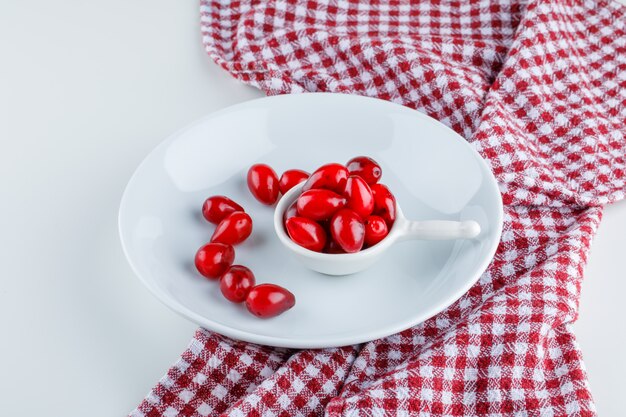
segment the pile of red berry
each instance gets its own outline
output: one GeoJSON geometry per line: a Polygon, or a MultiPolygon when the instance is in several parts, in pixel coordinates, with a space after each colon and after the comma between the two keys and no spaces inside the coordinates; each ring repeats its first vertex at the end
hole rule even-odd
{"type": "Polygon", "coordinates": [[[336,163],[327,164],[317,169],[308,179],[303,186],[301,195],[286,211],[283,218],[288,235],[296,244],[313,251],[335,254],[342,253],[354,253],[377,244],[387,235],[396,218],[396,199],[385,185],[378,183],[382,175],[382,171],[378,163],[370,158],[361,156],[349,160],[346,166],[336,163]]]}
{"type": "Polygon", "coordinates": [[[225,298],[234,303],[240,303],[244,302],[248,310],[253,314],[262,318],[268,318],[278,315],[291,308],[295,305],[295,296],[285,288],[272,284],[263,284],[255,285],[255,276],[250,269],[242,265],[233,265],[235,257],[234,245],[241,243],[249,237],[252,231],[252,219],[239,204],[224,196],[212,196],[205,201],[202,209],[202,213],[206,220],[217,225],[210,242],[199,249],[195,256],[195,265],[198,271],[206,278],[214,280],[219,279],[220,289],[225,298]]]}
{"type": "MultiPolygon", "coordinates": [[[[322,166],[311,174],[297,169],[287,170],[279,177],[271,167],[265,164],[254,164],[247,172],[247,184],[253,196],[263,204],[272,205],[278,200],[280,193],[285,194],[293,187],[303,182],[302,192],[297,199],[285,212],[283,218],[288,235],[296,244],[313,251],[335,254],[342,253],[354,253],[378,243],[387,235],[396,218],[396,199],[386,186],[379,183],[382,171],[378,163],[369,157],[360,156],[352,159],[345,165],[333,163],[322,166]]],[[[212,196],[203,203],[202,212],[206,220],[217,225],[209,243],[199,249],[195,257],[195,264],[200,274],[210,279],[219,279],[221,291],[225,298],[235,303],[245,302],[247,309],[256,316],[264,318],[275,316],[295,306],[295,296],[285,288],[272,284],[255,285],[255,277],[250,269],[242,265],[233,265],[235,254],[234,246],[246,240],[252,232],[252,220],[242,206],[225,196],[212,196]]]]}

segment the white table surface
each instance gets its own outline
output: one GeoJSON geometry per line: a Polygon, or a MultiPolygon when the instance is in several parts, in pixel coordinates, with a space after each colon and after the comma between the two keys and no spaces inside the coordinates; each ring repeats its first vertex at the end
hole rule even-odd
{"type": "MultiPolygon", "coordinates": [[[[135,278],[122,253],[117,232],[117,208],[125,183],[141,159],[168,134],[213,110],[263,95],[237,82],[210,61],[200,45],[198,4],[174,0],[108,1],[29,1],[7,0],[0,3],[0,297],[0,416],[122,416],[135,406],[183,350],[197,327],[159,303],[135,278]]],[[[623,268],[626,245],[626,203],[607,208],[588,263],[577,330],[600,415],[619,416],[626,374],[624,322],[619,311],[626,285],[623,268]]]]}

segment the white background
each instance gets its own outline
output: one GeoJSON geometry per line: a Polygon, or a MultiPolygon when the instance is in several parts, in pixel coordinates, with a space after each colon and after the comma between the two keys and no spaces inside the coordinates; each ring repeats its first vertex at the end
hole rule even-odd
{"type": "MultiPolygon", "coordinates": [[[[49,1],[2,0],[0,8],[0,416],[121,416],[133,409],[183,350],[197,327],[166,308],[144,289],[123,257],[117,233],[117,209],[124,185],[141,159],[168,134],[210,112],[263,94],[239,83],[208,60],[200,43],[198,3],[172,0],[49,1]]],[[[590,256],[576,331],[584,354],[599,413],[604,416],[620,416],[625,383],[623,300],[626,284],[623,267],[626,250],[626,204],[622,203],[608,207],[590,256]]]]}

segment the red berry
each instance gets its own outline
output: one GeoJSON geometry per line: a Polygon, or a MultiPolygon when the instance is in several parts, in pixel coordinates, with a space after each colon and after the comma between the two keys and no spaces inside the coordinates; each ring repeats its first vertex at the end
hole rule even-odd
{"type": "Polygon", "coordinates": [[[297,205],[297,201],[294,201],[287,209],[283,215],[283,222],[285,222],[290,218],[298,216],[297,205]]]}
{"type": "Polygon", "coordinates": [[[374,198],[375,207],[374,208],[374,213],[384,219],[390,230],[396,218],[396,201],[393,195],[385,185],[381,184],[373,184],[371,188],[374,198]]]}
{"type": "Polygon", "coordinates": [[[301,194],[297,200],[297,209],[299,216],[308,218],[316,221],[330,218],[335,212],[346,205],[346,199],[340,195],[332,191],[324,189],[311,189],[301,194]]]}
{"type": "Polygon", "coordinates": [[[212,223],[217,224],[232,212],[239,211],[245,211],[241,206],[232,200],[225,196],[217,195],[208,198],[204,203],[202,209],[202,213],[206,220],[212,223]]]}
{"type": "Polygon", "coordinates": [[[294,169],[285,171],[280,178],[279,183],[280,193],[285,194],[296,185],[308,179],[310,175],[308,172],[302,170],[294,169]]]}
{"type": "Polygon", "coordinates": [[[206,277],[215,279],[220,277],[232,264],[235,258],[235,253],[234,249],[231,245],[219,243],[209,243],[200,248],[195,255],[195,265],[200,274],[206,277]]]}
{"type": "Polygon", "coordinates": [[[365,242],[368,246],[372,246],[378,243],[387,236],[388,232],[388,228],[386,223],[384,219],[380,216],[372,215],[367,218],[365,222],[365,242]]]}
{"type": "Polygon", "coordinates": [[[249,311],[256,316],[262,318],[268,318],[276,316],[292,308],[296,302],[295,297],[291,292],[284,288],[274,284],[261,284],[252,288],[245,301],[246,306],[249,311]]]}
{"type": "Polygon", "coordinates": [[[327,235],[323,228],[316,222],[307,218],[301,217],[292,217],[285,222],[285,227],[290,238],[297,244],[307,249],[318,252],[321,252],[325,245],[327,240],[327,235]]]}
{"type": "Polygon", "coordinates": [[[349,160],[346,166],[350,174],[359,176],[370,185],[377,183],[380,179],[382,175],[382,170],[378,163],[370,157],[360,156],[349,160]]]}
{"type": "Polygon", "coordinates": [[[340,209],[333,217],[330,224],[331,235],[334,241],[347,253],[354,253],[360,251],[364,244],[365,232],[365,227],[359,215],[351,209],[340,209]]]}
{"type": "Polygon", "coordinates": [[[233,212],[223,219],[216,228],[211,238],[211,242],[225,243],[226,244],[235,245],[244,241],[252,233],[252,219],[246,212],[233,212]]]}
{"type": "Polygon", "coordinates": [[[352,175],[347,180],[344,196],[346,197],[347,201],[346,207],[351,209],[361,216],[362,219],[366,219],[374,210],[374,200],[373,195],[369,186],[364,179],[358,176],[352,175]]]}
{"type": "Polygon", "coordinates": [[[247,183],[250,190],[254,197],[263,204],[270,205],[274,204],[278,198],[279,192],[279,180],[277,175],[271,167],[265,164],[255,164],[250,167],[247,176],[247,183]]]}
{"type": "Polygon", "coordinates": [[[305,191],[312,189],[321,188],[332,190],[340,194],[343,193],[349,173],[345,166],[337,163],[333,163],[324,165],[316,170],[309,178],[304,185],[302,190],[305,191]]]}
{"type": "Polygon", "coordinates": [[[250,269],[241,265],[233,265],[220,277],[220,289],[225,298],[234,303],[240,303],[245,301],[250,291],[255,286],[255,279],[254,275],[250,269]]]}

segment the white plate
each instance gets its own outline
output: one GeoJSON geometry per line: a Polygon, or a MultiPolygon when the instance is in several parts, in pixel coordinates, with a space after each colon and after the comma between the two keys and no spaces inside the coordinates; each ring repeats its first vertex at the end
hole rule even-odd
{"type": "Polygon", "coordinates": [[[133,175],[122,198],[118,223],[123,247],[131,266],[147,287],[168,306],[202,326],[235,339],[276,346],[296,348],[330,347],[364,342],[396,333],[430,318],[458,299],[472,286],[491,261],[499,241],[502,225],[502,203],[497,184],[486,164],[463,138],[437,121],[418,112],[393,103],[364,97],[334,94],[300,94],[264,98],[229,107],[208,116],[169,137],[147,156],[133,175]],[[382,164],[383,180],[394,193],[408,219],[477,220],[482,231],[478,239],[467,241],[427,241],[399,243],[389,250],[377,264],[362,273],[342,277],[327,276],[310,271],[293,259],[274,234],[271,208],[256,202],[247,190],[245,178],[248,167],[257,161],[270,164],[279,173],[292,167],[311,171],[327,162],[344,162],[356,155],[369,155],[382,164]],[[217,283],[200,277],[192,264],[195,251],[209,240],[214,226],[204,221],[199,210],[205,198],[217,194],[227,195],[244,206],[255,222],[252,237],[236,248],[236,262],[251,267],[259,282],[271,282],[287,287],[297,296],[296,306],[281,316],[263,321],[249,314],[242,305],[231,304],[222,297],[217,283]]]}

